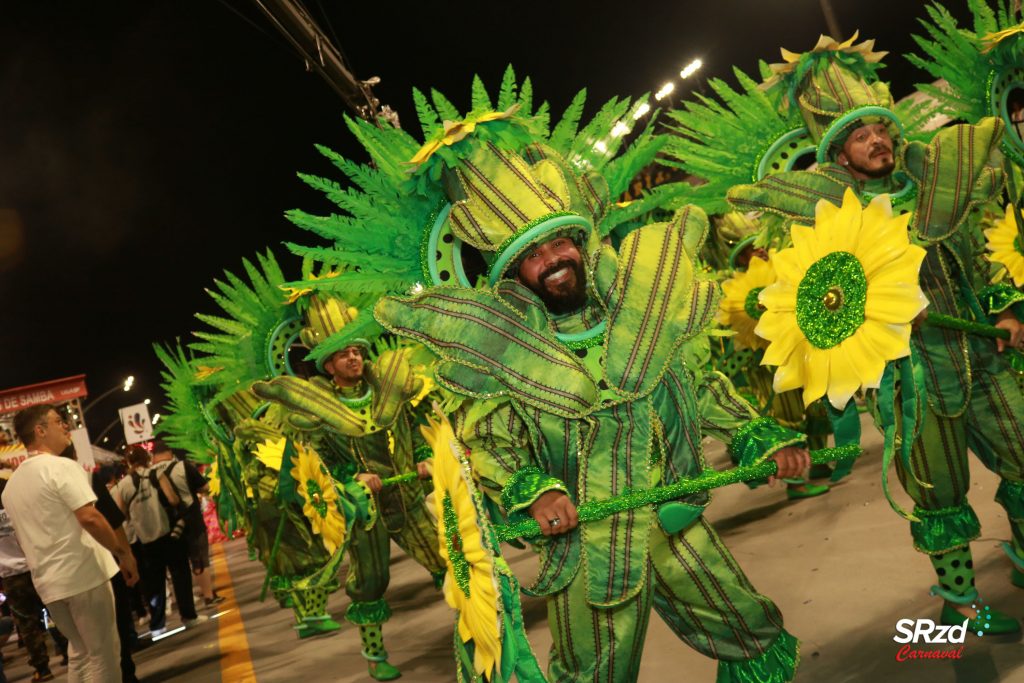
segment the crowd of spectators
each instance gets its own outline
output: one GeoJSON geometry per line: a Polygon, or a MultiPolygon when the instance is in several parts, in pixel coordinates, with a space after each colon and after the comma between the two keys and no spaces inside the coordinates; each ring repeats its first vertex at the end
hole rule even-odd
{"type": "MultiPolygon", "coordinates": [[[[158,440],[146,447],[130,446],[124,465],[105,465],[90,476],[75,460],[68,427],[54,407],[46,405],[29,407],[16,415],[13,428],[29,454],[7,480],[0,479],[0,576],[6,601],[0,619],[0,646],[16,626],[34,671],[33,682],[53,679],[46,637],[48,632],[68,671],[69,682],[137,682],[132,653],[167,632],[166,577],[170,572],[176,608],[186,629],[208,620],[197,612],[193,589],[198,584],[203,607],[211,607],[224,600],[213,589],[208,540],[201,502],[207,483],[192,463],[178,459],[166,444],[158,440]],[[148,620],[148,632],[138,633],[135,619],[148,620]]],[[[6,682],[0,657],[0,683],[6,682]]]]}

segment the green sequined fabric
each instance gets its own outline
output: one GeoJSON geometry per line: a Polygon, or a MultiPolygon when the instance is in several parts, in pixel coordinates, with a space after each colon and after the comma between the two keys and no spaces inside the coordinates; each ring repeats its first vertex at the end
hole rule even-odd
{"type": "Polygon", "coordinates": [[[1024,320],[1024,293],[1008,284],[1002,283],[987,286],[978,292],[978,297],[986,313],[993,315],[1000,313],[1008,309],[1012,311],[1018,319],[1024,320]]]}
{"type": "Polygon", "coordinates": [[[565,484],[557,478],[547,474],[535,466],[527,466],[516,471],[508,480],[502,490],[501,495],[502,506],[508,512],[518,511],[529,507],[543,493],[550,490],[567,491],[565,484]]]}
{"type": "Polygon", "coordinates": [[[769,649],[757,658],[740,661],[719,661],[718,668],[717,683],[785,683],[793,680],[799,661],[799,641],[783,629],[779,636],[769,649]]]}
{"type": "Polygon", "coordinates": [[[729,452],[735,462],[742,466],[754,464],[784,447],[805,444],[805,435],[780,425],[771,417],[761,417],[751,421],[736,431],[728,447],[729,452]]]}
{"type": "Polygon", "coordinates": [[[385,622],[390,618],[392,613],[390,608],[385,600],[382,598],[377,600],[369,602],[355,601],[351,602],[346,611],[345,617],[349,622],[359,625],[365,625],[380,624],[385,622]]]}
{"type": "Polygon", "coordinates": [[[1010,520],[1015,521],[1024,521],[1024,482],[1014,482],[1004,479],[1000,483],[995,496],[995,500],[1004,507],[1010,520]]]}
{"type": "Polygon", "coordinates": [[[911,522],[911,532],[916,549],[929,555],[945,553],[953,549],[966,546],[980,535],[980,523],[976,514],[967,501],[959,506],[935,510],[927,510],[916,506],[913,513],[921,521],[911,522]]]}
{"type": "Polygon", "coordinates": [[[430,446],[424,443],[419,445],[415,448],[413,453],[415,462],[421,462],[433,458],[433,452],[430,446]]]}
{"type": "Polygon", "coordinates": [[[796,316],[798,325],[811,344],[820,349],[830,349],[852,335],[864,323],[867,286],[867,282],[863,268],[855,255],[845,252],[832,252],[811,265],[798,287],[796,302],[796,316]]]}

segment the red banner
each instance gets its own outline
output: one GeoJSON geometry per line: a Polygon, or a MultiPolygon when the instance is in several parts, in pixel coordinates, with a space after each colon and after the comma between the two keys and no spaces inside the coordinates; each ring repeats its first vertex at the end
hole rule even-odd
{"type": "Polygon", "coordinates": [[[76,376],[0,391],[0,414],[13,413],[33,405],[46,404],[60,404],[75,398],[81,398],[87,395],[85,375],[76,376]]]}

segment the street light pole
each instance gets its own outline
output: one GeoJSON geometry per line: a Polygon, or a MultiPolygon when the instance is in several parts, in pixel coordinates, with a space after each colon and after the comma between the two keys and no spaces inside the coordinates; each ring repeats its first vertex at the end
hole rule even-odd
{"type": "Polygon", "coordinates": [[[116,425],[121,421],[119,416],[109,423],[93,442],[93,445],[99,445],[102,441],[103,437],[116,425]]]}
{"type": "Polygon", "coordinates": [[[89,409],[107,397],[111,395],[120,389],[126,392],[130,391],[134,383],[134,376],[129,376],[124,380],[123,384],[117,385],[109,389],[91,401],[83,408],[82,412],[83,416],[89,411],[89,409]]]}

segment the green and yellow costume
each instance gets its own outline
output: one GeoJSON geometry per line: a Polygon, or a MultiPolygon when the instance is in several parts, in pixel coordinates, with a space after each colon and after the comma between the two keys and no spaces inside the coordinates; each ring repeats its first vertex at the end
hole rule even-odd
{"type": "MultiPolygon", "coordinates": [[[[824,37],[815,51],[801,55],[786,53],[787,63],[776,68],[778,88],[802,117],[817,146],[818,167],[812,171],[788,171],[728,191],[729,202],[740,211],[759,210],[788,223],[812,224],[819,199],[839,205],[847,188],[853,188],[865,204],[874,196],[887,192],[902,209],[912,211],[909,226],[912,241],[926,249],[919,282],[930,304],[929,311],[982,322],[1024,300],[1024,296],[1008,287],[988,287],[981,274],[989,272],[976,241],[978,209],[999,196],[1005,184],[999,145],[1004,126],[998,118],[985,118],[972,125],[959,125],[939,130],[929,141],[908,139],[885,85],[874,76],[882,53],[872,52],[872,43],[828,43],[824,37]],[[896,170],[886,177],[862,182],[832,159],[847,134],[857,126],[881,121],[890,126],[895,144],[896,170]]],[[[1024,432],[1020,424],[1024,401],[1005,357],[996,353],[993,341],[969,336],[964,332],[924,324],[912,334],[913,355],[923,372],[928,404],[908,462],[897,461],[900,480],[916,504],[911,529],[915,547],[931,557],[940,581],[932,590],[954,604],[969,604],[976,597],[968,543],[979,535],[978,520],[966,499],[969,485],[966,448],[970,447],[1002,480],[997,499],[1008,509],[1019,542],[1024,486],[1024,432]]]]}

